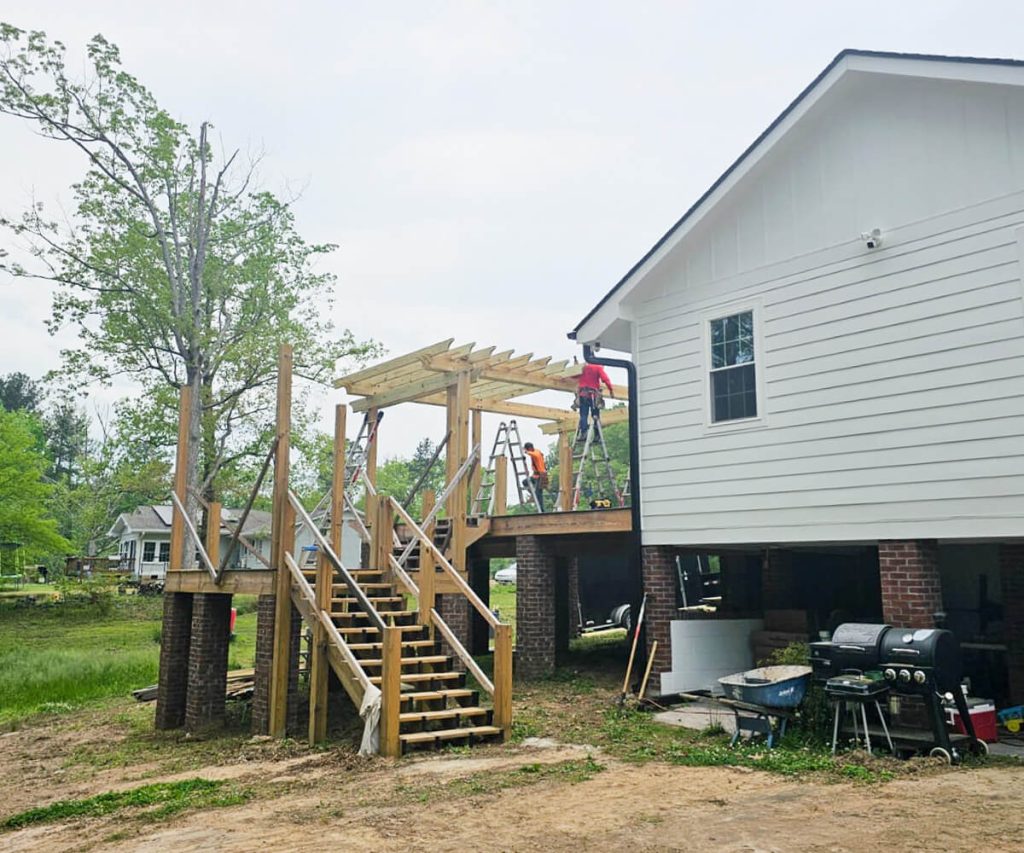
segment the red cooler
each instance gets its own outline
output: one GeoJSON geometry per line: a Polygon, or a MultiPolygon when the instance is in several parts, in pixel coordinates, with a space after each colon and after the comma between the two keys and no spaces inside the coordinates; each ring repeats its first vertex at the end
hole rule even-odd
{"type": "MultiPolygon", "coordinates": [[[[994,743],[998,742],[996,709],[993,701],[979,698],[968,698],[967,703],[976,736],[987,743],[994,743]]],[[[956,707],[945,706],[947,723],[956,733],[965,734],[967,733],[956,707]]]]}

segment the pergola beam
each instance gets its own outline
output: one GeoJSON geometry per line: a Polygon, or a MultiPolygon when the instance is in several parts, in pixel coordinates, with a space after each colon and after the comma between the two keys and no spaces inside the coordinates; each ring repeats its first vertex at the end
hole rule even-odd
{"type": "Polygon", "coordinates": [[[406,354],[384,361],[372,366],[337,378],[334,383],[335,387],[348,388],[359,383],[378,381],[380,377],[403,367],[420,362],[425,358],[429,358],[449,350],[455,339],[450,338],[406,354]]]}
{"type": "MultiPolygon", "coordinates": [[[[457,382],[459,374],[446,372],[427,379],[399,386],[395,388],[381,393],[366,397],[351,404],[353,412],[363,412],[373,408],[381,408],[405,402],[411,402],[444,391],[457,382]]],[[[475,378],[470,371],[464,371],[471,374],[470,379],[475,378]]]]}
{"type": "MultiPolygon", "coordinates": [[[[544,435],[553,435],[564,432],[577,430],[579,418],[574,412],[570,416],[552,419],[554,422],[541,424],[540,429],[544,435]]],[[[628,407],[618,407],[613,409],[603,411],[601,415],[601,424],[607,426],[628,421],[628,407]]]]}

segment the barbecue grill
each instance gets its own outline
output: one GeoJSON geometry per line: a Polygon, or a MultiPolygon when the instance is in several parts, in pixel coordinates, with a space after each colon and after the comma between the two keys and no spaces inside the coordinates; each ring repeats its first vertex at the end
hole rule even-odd
{"type": "MultiPolygon", "coordinates": [[[[861,674],[871,671],[880,672],[889,688],[895,694],[921,697],[927,709],[931,728],[933,753],[942,755],[951,761],[960,759],[954,745],[965,738],[950,737],[941,703],[943,699],[954,702],[966,727],[968,744],[971,749],[984,752],[985,745],[976,738],[960,683],[963,675],[960,646],[952,632],[942,629],[908,629],[879,624],[845,623],[836,629],[830,642],[813,642],[811,653],[814,680],[825,682],[844,674],[861,674]]],[[[839,693],[825,688],[834,699],[840,698],[839,693]]]]}

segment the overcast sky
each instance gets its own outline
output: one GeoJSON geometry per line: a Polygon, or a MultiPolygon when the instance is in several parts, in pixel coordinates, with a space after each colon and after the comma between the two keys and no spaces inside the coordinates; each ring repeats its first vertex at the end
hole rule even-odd
{"type": "MultiPolygon", "coordinates": [[[[334,241],[341,249],[324,265],[339,275],[336,321],[398,353],[447,337],[563,358],[575,353],[565,334],[823,67],[844,47],[1024,58],[1024,3],[940,0],[886,3],[760,2],[291,2],[180,0],[173,3],[4,0],[0,20],[47,33],[76,48],[97,32],[119,45],[125,64],[174,115],[193,124],[210,119],[226,145],[264,151],[263,179],[272,190],[302,190],[296,206],[300,231],[311,241],[334,241]]],[[[15,214],[34,196],[55,205],[85,168],[80,160],[7,118],[0,121],[0,212],[15,214]]],[[[45,334],[50,294],[44,285],[0,279],[0,374],[19,369],[35,377],[58,364],[59,343],[45,334]]],[[[387,417],[381,435],[383,454],[409,453],[421,435],[441,438],[442,411],[405,405],[387,417]]],[[[123,387],[96,394],[101,406],[125,391],[123,387]]],[[[323,395],[325,410],[339,395],[323,395]]]]}

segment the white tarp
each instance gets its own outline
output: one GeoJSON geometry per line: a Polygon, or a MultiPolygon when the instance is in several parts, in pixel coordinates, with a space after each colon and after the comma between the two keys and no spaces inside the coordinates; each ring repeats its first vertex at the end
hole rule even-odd
{"type": "Polygon", "coordinates": [[[379,753],[379,729],[381,706],[381,691],[376,687],[371,685],[366,688],[359,712],[360,716],[364,721],[364,730],[359,752],[360,755],[375,755],[379,753]]]}

